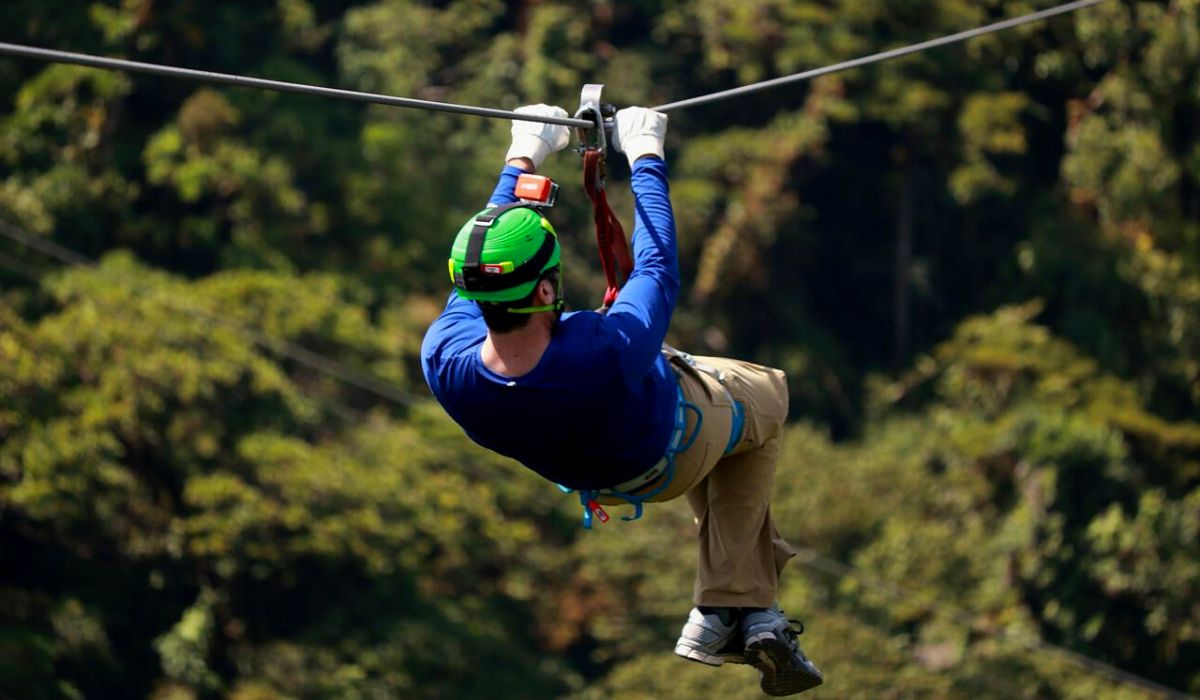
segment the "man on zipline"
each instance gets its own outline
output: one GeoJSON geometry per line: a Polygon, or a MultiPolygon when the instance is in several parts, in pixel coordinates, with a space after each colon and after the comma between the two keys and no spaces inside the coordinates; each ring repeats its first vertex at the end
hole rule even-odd
{"type": "MultiPolygon", "coordinates": [[[[691,612],[674,651],[680,657],[717,667],[726,661],[752,664],[761,671],[762,690],[771,695],[794,694],[822,683],[822,675],[798,647],[797,634],[776,604],[779,572],[794,552],[772,524],[769,501],[789,399],[782,371],[734,360],[684,355],[663,345],[680,286],[674,217],[669,197],[663,145],[667,126],[666,115],[633,106],[616,114],[612,146],[631,163],[636,222],[632,238],[634,269],[608,312],[564,312],[557,232],[537,208],[520,204],[513,191],[520,174],[534,172],[548,154],[565,148],[570,137],[565,126],[515,120],[505,166],[487,208],[464,223],[453,244],[448,268],[456,289],[423,340],[422,363],[427,383],[446,411],[478,444],[514,459],[560,486],[582,492],[585,509],[603,513],[596,503],[663,501],[686,495],[699,528],[699,567],[691,612]]],[[[566,117],[561,108],[536,105],[517,110],[530,115],[566,117]]]]}

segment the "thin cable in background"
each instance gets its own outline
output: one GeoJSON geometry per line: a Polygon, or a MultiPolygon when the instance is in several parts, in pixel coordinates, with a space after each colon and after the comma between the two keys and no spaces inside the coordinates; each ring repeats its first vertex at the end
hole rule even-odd
{"type": "Polygon", "coordinates": [[[34,283],[39,283],[44,273],[28,266],[21,261],[5,253],[0,252],[0,269],[4,269],[10,273],[34,283]]]}
{"type": "MultiPolygon", "coordinates": [[[[0,268],[14,275],[36,284],[41,284],[47,271],[36,269],[5,253],[0,252],[0,268]]],[[[321,404],[340,419],[349,424],[362,422],[363,417],[361,413],[335,398],[315,395],[311,399],[321,404]]],[[[207,355],[204,351],[192,348],[187,351],[193,355],[199,357],[207,355]]],[[[210,318],[205,319],[200,321],[211,325],[214,321],[210,318]]],[[[111,311],[111,307],[100,302],[103,309],[111,311]]],[[[156,301],[167,302],[167,299],[161,297],[156,301]]],[[[100,301],[93,297],[93,301],[100,301]]]]}
{"type": "MultiPolygon", "coordinates": [[[[245,334],[256,342],[298,362],[387,399],[409,407],[417,398],[370,375],[366,375],[325,356],[287,341],[278,341],[226,319],[191,308],[184,308],[186,312],[219,322],[245,334]],[[385,394],[377,391],[377,384],[388,390],[385,394]],[[365,376],[371,383],[359,383],[365,376]]],[[[1029,649],[1051,653],[1080,668],[1118,683],[1129,685],[1176,700],[1192,697],[1111,665],[1048,642],[1036,636],[1017,637],[1006,631],[1001,631],[1004,637],[1029,649]]],[[[877,580],[852,566],[825,556],[812,549],[805,548],[798,551],[798,564],[840,579],[850,577],[893,599],[912,598],[911,592],[893,584],[877,580]]],[[[40,251],[70,265],[95,266],[94,261],[60,245],[0,222],[0,234],[40,251]]],[[[933,606],[944,611],[959,624],[970,626],[974,621],[969,612],[944,602],[937,602],[933,606]]],[[[9,256],[0,253],[0,266],[30,280],[38,281],[39,275],[30,271],[9,256]]]]}
{"type": "MultiPolygon", "coordinates": [[[[1030,650],[1049,653],[1085,671],[1105,678],[1115,683],[1131,686],[1173,700],[1195,700],[1191,696],[1129,672],[1058,645],[1046,641],[1035,634],[1016,635],[1005,629],[1000,629],[1000,636],[1030,650]]],[[[892,600],[913,598],[912,592],[894,584],[877,579],[854,567],[826,556],[810,548],[800,548],[797,552],[797,562],[806,567],[837,579],[852,578],[869,588],[883,594],[892,600]]],[[[942,600],[931,602],[932,607],[943,612],[959,625],[969,628],[974,624],[974,617],[969,611],[942,600]]]]}
{"type": "MultiPolygon", "coordinates": [[[[415,406],[421,399],[399,387],[364,371],[353,368],[339,361],[293,342],[269,337],[264,333],[219,315],[179,303],[172,299],[171,306],[177,311],[196,316],[231,329],[270,351],[324,374],[397,404],[407,407],[415,406]]],[[[16,242],[39,251],[67,265],[95,267],[96,261],[42,237],[31,234],[7,223],[0,221],[0,234],[16,242]]]]}
{"type": "MultiPolygon", "coordinates": [[[[1130,686],[1172,700],[1197,700],[1191,696],[1114,666],[1046,641],[1033,633],[1019,636],[1003,628],[995,636],[1031,651],[1041,651],[1058,657],[1087,674],[1100,677],[1117,685],[1130,686]]],[[[864,586],[881,593],[893,600],[910,600],[916,597],[913,591],[875,577],[860,569],[822,554],[812,548],[797,548],[796,563],[815,572],[837,579],[852,578],[864,586]]],[[[972,629],[976,618],[969,611],[939,599],[929,602],[930,607],[962,627],[972,629]]],[[[637,617],[677,619],[678,614],[674,612],[652,612],[637,617]]],[[[862,620],[864,625],[884,629],[881,625],[862,620]]],[[[982,682],[997,690],[996,686],[982,678],[982,682]]]]}

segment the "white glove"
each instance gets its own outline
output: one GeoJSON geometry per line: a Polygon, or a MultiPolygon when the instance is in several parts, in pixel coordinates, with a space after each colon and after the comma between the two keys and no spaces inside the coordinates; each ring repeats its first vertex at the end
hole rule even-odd
{"type": "MultiPolygon", "coordinates": [[[[511,127],[512,143],[505,158],[506,162],[515,158],[529,158],[537,169],[548,154],[565,148],[569,142],[569,132],[567,126],[538,122],[514,120],[511,127]]],[[[559,107],[542,104],[522,106],[514,111],[521,113],[542,116],[566,118],[567,114],[565,110],[559,107]]]]}
{"type": "Polygon", "coordinates": [[[665,159],[663,144],[666,135],[668,118],[665,114],[643,107],[628,107],[618,111],[615,117],[615,127],[613,131],[612,147],[617,151],[625,153],[631,166],[640,157],[646,155],[654,155],[665,159]]]}

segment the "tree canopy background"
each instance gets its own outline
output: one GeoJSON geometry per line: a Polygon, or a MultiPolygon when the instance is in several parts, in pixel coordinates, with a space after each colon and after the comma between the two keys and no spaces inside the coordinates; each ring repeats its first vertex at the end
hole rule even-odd
{"type": "MultiPolygon", "coordinates": [[[[453,231],[487,199],[507,144],[507,123],[196,84],[0,58],[0,221],[101,261],[72,269],[6,239],[0,242],[0,698],[346,698],[759,697],[752,671],[687,665],[670,652],[690,604],[693,523],[680,503],[652,507],[641,522],[580,530],[576,503],[523,469],[473,446],[427,396],[416,361],[421,335],[449,292],[443,263],[453,231]],[[411,394],[391,403],[278,352],[287,342],[315,350],[411,394]]],[[[1185,692],[1200,693],[1200,1],[1116,0],[1077,14],[789,88],[672,114],[667,148],[686,285],[669,340],[696,353],[727,354],[786,369],[793,407],[774,505],[783,534],[806,551],[786,571],[781,604],[809,625],[804,644],[829,679],[812,697],[1150,698],[1155,694],[1078,663],[1079,654],[1185,692]]],[[[864,0],[424,1],[251,0],[239,3],[10,0],[0,5],[0,40],[204,69],[504,108],[545,101],[572,109],[583,82],[602,82],[617,103],[652,105],[859,56],[1051,6],[1050,0],[864,0]]],[[[543,170],[564,184],[554,219],[564,239],[568,298],[576,309],[597,306],[601,287],[575,156],[554,155],[543,170]]],[[[631,220],[626,168],[616,157],[610,184],[619,213],[631,220]]]]}

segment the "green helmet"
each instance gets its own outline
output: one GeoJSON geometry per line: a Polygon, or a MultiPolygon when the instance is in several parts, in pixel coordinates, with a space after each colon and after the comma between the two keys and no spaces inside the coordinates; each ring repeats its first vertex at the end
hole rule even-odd
{"type": "MultiPolygon", "coordinates": [[[[549,221],[533,208],[517,203],[483,210],[467,221],[456,236],[449,261],[449,274],[460,297],[474,301],[500,303],[517,301],[529,297],[544,272],[559,265],[561,252],[556,233],[549,221]]],[[[547,310],[539,308],[518,311],[547,310]]]]}

